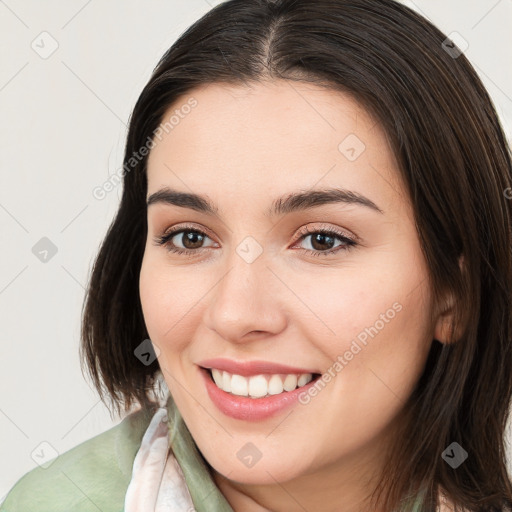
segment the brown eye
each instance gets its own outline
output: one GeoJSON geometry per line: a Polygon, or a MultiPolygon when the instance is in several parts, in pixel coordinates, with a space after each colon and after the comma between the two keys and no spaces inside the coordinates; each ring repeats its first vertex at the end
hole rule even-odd
{"type": "MultiPolygon", "coordinates": [[[[205,238],[210,238],[206,233],[194,227],[188,226],[179,226],[154,239],[157,245],[165,246],[168,251],[173,253],[192,256],[207,248],[203,245],[205,238]],[[179,246],[180,242],[183,247],[179,246]]],[[[313,256],[328,256],[343,250],[347,250],[359,244],[342,233],[334,229],[317,228],[315,229],[305,228],[302,232],[302,236],[299,241],[304,240],[311,237],[311,249],[300,249],[313,256]],[[341,244],[335,245],[337,239],[341,244]]]]}
{"type": "Polygon", "coordinates": [[[200,248],[201,244],[202,244],[204,239],[204,235],[197,231],[188,230],[178,231],[178,232],[174,234],[172,238],[174,238],[180,234],[181,234],[181,242],[184,246],[185,249],[196,249],[200,248]]]}
{"type": "Polygon", "coordinates": [[[161,245],[166,247],[168,251],[180,254],[186,254],[191,255],[200,252],[204,247],[202,246],[205,238],[210,238],[204,233],[196,228],[180,226],[173,229],[156,238],[155,241],[157,245],[161,245]],[[178,246],[181,243],[183,247],[178,246]]]}
{"type": "Polygon", "coordinates": [[[314,256],[327,256],[337,252],[350,249],[352,247],[358,244],[352,239],[334,229],[316,228],[313,229],[307,228],[302,231],[303,235],[299,240],[304,240],[311,237],[310,246],[311,244],[312,249],[301,249],[314,256]],[[342,242],[338,246],[334,246],[336,240],[340,240],[342,242]]]}

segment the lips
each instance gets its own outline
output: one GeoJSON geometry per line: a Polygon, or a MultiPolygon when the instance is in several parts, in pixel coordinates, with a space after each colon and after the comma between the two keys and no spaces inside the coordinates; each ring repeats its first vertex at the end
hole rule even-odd
{"type": "Polygon", "coordinates": [[[247,377],[263,374],[305,374],[310,373],[314,375],[322,373],[317,369],[294,367],[282,364],[259,360],[249,361],[236,361],[224,358],[215,358],[201,361],[197,364],[206,369],[216,368],[216,369],[247,377]]]}
{"type": "Polygon", "coordinates": [[[309,388],[313,387],[320,377],[316,378],[305,385],[288,392],[283,392],[275,395],[257,398],[235,395],[224,391],[215,384],[209,370],[198,366],[198,371],[204,383],[207,394],[212,402],[221,413],[234,419],[248,421],[264,421],[269,418],[284,412],[288,408],[293,406],[299,403],[299,396],[303,393],[308,393],[309,388]]]}

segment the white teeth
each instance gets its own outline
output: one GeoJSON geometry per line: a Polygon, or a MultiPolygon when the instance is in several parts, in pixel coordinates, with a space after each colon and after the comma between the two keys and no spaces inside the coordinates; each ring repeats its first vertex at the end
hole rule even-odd
{"type": "Polygon", "coordinates": [[[297,386],[297,376],[292,374],[290,374],[286,376],[283,386],[284,390],[289,391],[290,391],[294,390],[297,386]]]}
{"type": "Polygon", "coordinates": [[[212,368],[211,371],[214,382],[221,390],[240,396],[249,396],[252,398],[259,398],[271,395],[281,394],[284,391],[293,391],[297,386],[301,387],[313,380],[313,374],[302,374],[298,375],[292,374],[277,374],[271,375],[263,374],[247,377],[222,371],[212,368]]]}
{"type": "Polygon", "coordinates": [[[250,377],[249,382],[249,396],[258,398],[267,395],[267,382],[266,378],[262,375],[258,375],[250,377]]]}
{"type": "Polygon", "coordinates": [[[222,385],[220,386],[224,391],[231,392],[231,375],[225,371],[223,372],[222,373],[222,385]]]}
{"type": "Polygon", "coordinates": [[[311,374],[302,374],[298,379],[297,385],[300,387],[301,387],[310,382],[313,378],[311,374]]]}
{"type": "Polygon", "coordinates": [[[278,376],[280,375],[274,375],[270,378],[268,386],[268,392],[271,396],[272,395],[278,394],[283,392],[283,384],[282,379],[278,376]]]}
{"type": "Polygon", "coordinates": [[[222,372],[220,372],[220,370],[213,368],[212,369],[212,375],[215,382],[218,387],[222,387],[222,372]]]}
{"type": "Polygon", "coordinates": [[[233,374],[231,380],[231,392],[236,395],[243,396],[248,396],[248,380],[244,377],[239,375],[233,374]]]}

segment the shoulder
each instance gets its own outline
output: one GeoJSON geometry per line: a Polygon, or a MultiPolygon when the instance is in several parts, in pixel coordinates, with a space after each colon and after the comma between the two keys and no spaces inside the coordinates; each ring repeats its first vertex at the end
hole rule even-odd
{"type": "Polygon", "coordinates": [[[37,467],[27,473],[18,480],[0,506],[0,512],[43,512],[48,511],[57,512],[122,511],[124,507],[124,497],[130,480],[134,460],[145,430],[151,420],[152,410],[138,410],[125,417],[119,424],[59,455],[44,467],[37,467]]]}

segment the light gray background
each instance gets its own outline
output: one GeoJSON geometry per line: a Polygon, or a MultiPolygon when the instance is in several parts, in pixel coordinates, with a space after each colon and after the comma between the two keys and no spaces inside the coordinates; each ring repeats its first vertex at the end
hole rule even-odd
{"type": "MultiPolygon", "coordinates": [[[[0,501],[16,481],[29,470],[52,455],[52,448],[61,453],[117,424],[121,418],[112,418],[80,371],[78,355],[80,315],[85,285],[94,256],[119,203],[120,186],[101,201],[94,198],[91,191],[120,169],[122,162],[126,123],[137,98],[161,55],[190,24],[219,2],[201,0],[121,0],[102,2],[97,0],[49,1],[0,0],[0,30],[1,52],[0,88],[1,128],[0,137],[1,178],[0,199],[1,252],[0,283],[1,344],[0,371],[0,501]],[[56,254],[43,264],[31,250],[42,237],[48,237],[57,248],[56,254]],[[48,56],[53,44],[59,47],[48,56]]],[[[512,130],[512,0],[478,0],[473,1],[417,0],[403,2],[422,13],[448,34],[456,31],[470,44],[465,53],[477,69],[494,100],[510,140],[512,130]]]]}

